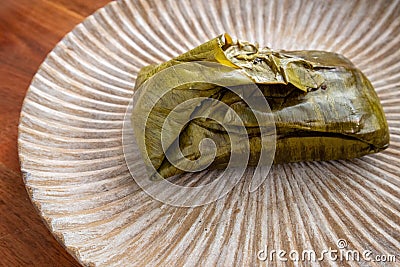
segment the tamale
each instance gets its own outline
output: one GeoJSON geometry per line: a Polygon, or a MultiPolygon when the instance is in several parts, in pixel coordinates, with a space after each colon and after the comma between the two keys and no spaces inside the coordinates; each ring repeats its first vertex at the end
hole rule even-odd
{"type": "MultiPolygon", "coordinates": [[[[211,138],[218,149],[213,162],[208,168],[225,168],[231,156],[231,143],[227,132],[216,121],[205,118],[199,118],[194,115],[204,112],[210,114],[216,108],[205,100],[200,106],[192,107],[180,111],[186,118],[195,117],[182,128],[182,132],[171,138],[167,148],[163,149],[160,139],[163,122],[176,105],[189,99],[200,97],[218,100],[230,107],[243,119],[243,123],[247,130],[250,147],[249,167],[257,164],[260,152],[260,132],[252,111],[239,95],[223,87],[208,83],[191,83],[173,89],[162,96],[147,96],[147,81],[156,74],[170,67],[189,62],[216,62],[240,70],[256,84],[269,104],[276,130],[276,145],[274,163],[283,163],[303,161],[321,161],[354,158],[381,151],[389,146],[389,134],[387,122],[377,94],[365,75],[343,56],[332,52],[316,51],[275,51],[267,47],[259,48],[257,44],[241,41],[233,42],[229,34],[223,34],[177,57],[159,65],[153,65],[142,68],[137,78],[135,90],[141,89],[141,97],[134,110],[131,118],[133,127],[144,123],[141,114],[141,107],[149,97],[160,97],[145,122],[145,150],[154,168],[165,178],[185,172],[166,158],[165,151],[192,160],[197,160],[201,155],[198,147],[202,139],[211,138]]],[[[168,79],[159,85],[168,87],[168,79]]],[[[187,75],[195,74],[188,71],[187,75]]]]}

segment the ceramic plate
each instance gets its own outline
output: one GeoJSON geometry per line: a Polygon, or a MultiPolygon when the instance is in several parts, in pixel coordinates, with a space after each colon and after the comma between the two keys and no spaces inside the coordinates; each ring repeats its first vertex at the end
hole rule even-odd
{"type": "Polygon", "coordinates": [[[125,0],[111,3],[90,16],[63,39],[46,58],[31,83],[22,109],[19,130],[19,150],[21,166],[27,189],[35,206],[54,235],[78,261],[87,266],[180,266],[285,265],[284,258],[293,264],[343,266],[378,266],[375,256],[399,254],[400,244],[400,6],[399,1],[300,1],[296,0],[272,1],[242,1],[236,0],[188,1],[125,0]],[[248,180],[244,179],[225,197],[208,205],[194,208],[173,207],[154,200],[136,185],[127,168],[122,149],[122,128],[125,111],[132,96],[136,76],[142,66],[167,60],[212,38],[226,31],[239,39],[253,41],[278,49],[317,49],[338,52],[350,58],[370,79],[380,98],[390,126],[391,145],[385,152],[353,160],[302,163],[274,166],[267,179],[255,193],[248,193],[248,180]],[[301,255],[304,250],[314,250],[318,258],[328,249],[343,251],[371,252],[370,257],[352,261],[325,258],[314,262],[294,262],[296,252],[301,255]],[[280,259],[274,249],[286,252],[280,259]]]}

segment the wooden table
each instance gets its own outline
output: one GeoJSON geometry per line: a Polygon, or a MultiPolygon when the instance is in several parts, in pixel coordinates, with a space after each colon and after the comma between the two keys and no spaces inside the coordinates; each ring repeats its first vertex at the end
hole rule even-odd
{"type": "Polygon", "coordinates": [[[62,246],[56,241],[41,220],[30,201],[25,189],[19,168],[17,145],[17,130],[19,115],[25,94],[32,78],[39,66],[46,56],[63,36],[70,31],[86,17],[110,1],[104,0],[1,0],[0,7],[0,266],[79,266],[76,260],[66,252],[62,246]]]}

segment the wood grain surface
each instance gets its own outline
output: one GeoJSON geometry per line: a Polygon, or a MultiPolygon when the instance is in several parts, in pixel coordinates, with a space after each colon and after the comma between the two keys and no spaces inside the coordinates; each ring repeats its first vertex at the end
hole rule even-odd
{"type": "MultiPolygon", "coordinates": [[[[77,260],[86,266],[287,266],[276,259],[270,264],[258,256],[277,249],[300,252],[311,249],[320,252],[328,249],[347,248],[361,252],[369,250],[375,255],[398,255],[400,246],[400,160],[400,48],[400,1],[371,1],[254,0],[250,1],[208,0],[199,1],[119,0],[108,5],[82,23],[59,43],[62,37],[107,1],[59,0],[2,0],[0,5],[1,127],[0,178],[0,266],[79,266],[51,235],[30,203],[19,169],[17,153],[17,124],[25,92],[30,88],[23,106],[18,139],[21,166],[30,197],[51,231],[77,260]],[[262,186],[254,194],[249,191],[250,171],[226,196],[208,205],[191,208],[175,207],[155,200],[142,191],[131,177],[145,177],[136,169],[130,174],[123,149],[123,121],[137,73],[143,66],[168,60],[225,31],[243,40],[256,41],[275,48],[334,51],[348,57],[372,82],[382,102],[390,126],[391,146],[383,152],[348,161],[314,162],[274,165],[262,186]],[[53,47],[53,53],[39,66],[53,47]]],[[[383,266],[363,259],[359,262],[332,262],[326,258],[327,262],[297,264],[301,266],[383,266]]],[[[214,179],[217,175],[210,171],[201,180],[214,179]]],[[[399,266],[395,263],[384,266],[399,266]]]]}
{"type": "Polygon", "coordinates": [[[0,266],[80,266],[54,238],[43,223],[30,201],[25,189],[19,168],[17,148],[17,127],[22,103],[27,89],[34,74],[45,57],[63,36],[71,30],[86,17],[109,2],[109,0],[48,0],[2,0],[0,4],[0,266]]]}

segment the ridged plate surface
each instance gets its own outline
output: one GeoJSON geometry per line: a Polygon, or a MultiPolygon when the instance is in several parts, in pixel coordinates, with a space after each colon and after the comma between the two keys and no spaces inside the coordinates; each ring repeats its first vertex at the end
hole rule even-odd
{"type": "MultiPolygon", "coordinates": [[[[126,0],[111,3],[88,18],[64,38],[48,56],[33,79],[23,106],[19,128],[19,148],[21,167],[29,194],[49,228],[65,247],[84,265],[103,266],[177,266],[185,264],[189,266],[284,265],[281,261],[260,261],[256,256],[261,249],[291,251],[337,249],[339,239],[347,240],[348,248],[360,251],[371,250],[374,254],[399,254],[400,247],[400,1],[332,1],[266,0],[164,1],[126,0]],[[390,126],[391,146],[382,153],[352,160],[317,163],[313,162],[274,166],[268,178],[255,193],[248,193],[248,180],[243,180],[227,196],[212,204],[195,208],[181,208],[164,205],[145,194],[135,183],[127,169],[122,151],[121,131],[125,110],[132,96],[136,76],[142,66],[167,60],[214,37],[225,31],[240,39],[252,41],[278,49],[318,49],[338,52],[350,58],[371,80],[382,102],[390,126]]],[[[312,264],[331,266],[375,266],[381,263],[361,261],[327,261],[312,264]]],[[[311,264],[299,262],[298,266],[311,264]]]]}

